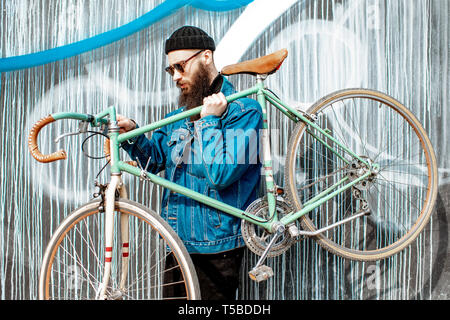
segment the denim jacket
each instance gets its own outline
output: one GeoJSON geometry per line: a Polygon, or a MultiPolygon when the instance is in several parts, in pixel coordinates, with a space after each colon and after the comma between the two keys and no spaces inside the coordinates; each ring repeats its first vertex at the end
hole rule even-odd
{"type": "MultiPolygon", "coordinates": [[[[222,116],[209,115],[190,123],[189,118],[178,121],[154,131],[150,140],[144,134],[122,144],[122,146],[132,158],[139,161],[149,172],[157,173],[165,169],[165,178],[193,190],[243,210],[258,196],[261,165],[259,159],[259,131],[262,127],[262,111],[258,102],[247,97],[231,102],[222,116]]],[[[216,253],[233,249],[244,245],[240,229],[241,220],[230,215],[169,190],[165,189],[163,194],[161,215],[178,234],[190,253],[216,253]]],[[[224,77],[221,89],[225,96],[235,92],[231,83],[224,77]]],[[[185,111],[183,107],[166,115],[166,117],[185,111]]]]}

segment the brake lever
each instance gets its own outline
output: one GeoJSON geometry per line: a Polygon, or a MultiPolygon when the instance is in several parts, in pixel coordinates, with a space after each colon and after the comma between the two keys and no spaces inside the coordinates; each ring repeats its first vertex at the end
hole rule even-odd
{"type": "Polygon", "coordinates": [[[78,132],[76,132],[66,133],[59,136],[53,141],[56,143],[57,143],[64,138],[70,136],[77,135],[82,133],[86,133],[88,128],[89,122],[85,121],[81,121],[79,124],[79,128],[78,132]]]}

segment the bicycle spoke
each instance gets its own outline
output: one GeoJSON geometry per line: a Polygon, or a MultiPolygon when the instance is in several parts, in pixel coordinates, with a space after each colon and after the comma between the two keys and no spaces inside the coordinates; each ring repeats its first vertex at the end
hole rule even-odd
{"type": "Polygon", "coordinates": [[[371,171],[368,177],[358,182],[351,188],[323,203],[316,209],[300,218],[303,225],[307,230],[314,231],[347,218],[367,205],[370,211],[370,215],[340,225],[317,236],[319,243],[327,249],[344,257],[365,261],[386,257],[396,252],[412,241],[417,234],[414,230],[423,228],[432,211],[427,204],[436,195],[435,182],[430,175],[435,169],[430,161],[428,142],[422,136],[420,125],[403,106],[379,92],[363,89],[350,89],[337,92],[323,98],[308,111],[317,116],[316,125],[327,131],[340,143],[331,143],[327,146],[317,139],[300,124],[290,142],[290,146],[295,152],[288,152],[287,165],[292,167],[285,170],[289,199],[294,205],[296,210],[300,210],[305,202],[310,206],[321,198],[316,196],[323,191],[329,192],[334,184],[346,177],[352,181],[371,171]],[[346,154],[339,145],[344,146],[356,155],[355,159],[346,154]],[[341,155],[350,163],[347,169],[343,163],[341,155]],[[330,147],[337,150],[330,151],[330,147]]]}
{"type": "MultiPolygon", "coordinates": [[[[179,245],[175,242],[168,242],[167,238],[176,237],[174,233],[162,235],[159,229],[155,228],[138,214],[128,214],[128,229],[126,242],[128,242],[128,254],[126,260],[122,253],[121,224],[120,220],[121,210],[116,210],[114,217],[114,236],[109,282],[106,289],[106,299],[162,299],[167,287],[187,288],[181,296],[185,295],[195,298],[199,294],[188,290],[185,276],[190,272],[185,269],[186,265],[176,265],[171,269],[165,269],[165,261],[172,253],[178,262],[180,257],[175,255],[172,250],[166,250],[173,245],[179,245]],[[171,282],[164,282],[165,274],[178,268],[181,277],[171,282]],[[123,270],[123,262],[127,261],[126,270],[123,270]],[[126,278],[122,279],[127,269],[126,278]],[[121,284],[126,288],[120,288],[121,284]]],[[[103,235],[104,231],[103,218],[102,214],[80,211],[84,214],[83,219],[77,219],[75,223],[68,223],[68,231],[63,233],[64,239],[57,241],[57,252],[50,256],[54,261],[49,265],[51,269],[47,284],[50,289],[49,293],[51,298],[58,299],[96,299],[101,290],[105,265],[103,260],[105,248],[103,235]]],[[[131,213],[135,210],[143,210],[131,205],[131,213]]],[[[93,201],[92,208],[96,211],[98,207],[93,201]]],[[[150,217],[162,219],[155,214],[150,217]]],[[[187,261],[185,256],[181,261],[187,261]]],[[[42,274],[48,274],[45,270],[42,274]]]]}
{"type": "MultiPolygon", "coordinates": [[[[94,286],[94,284],[93,284],[96,280],[95,276],[90,273],[84,266],[82,262],[82,260],[76,252],[75,247],[72,243],[73,252],[74,250],[76,254],[76,257],[73,256],[66,248],[62,246],[61,249],[69,255],[69,257],[73,257],[78,262],[77,266],[78,266],[82,269],[84,273],[87,277],[86,280],[92,287],[95,291],[98,287],[99,286],[94,286]],[[91,280],[92,277],[92,282],[91,280]]],[[[66,240],[71,242],[71,238],[67,238],[66,240]]],[[[95,252],[91,251],[93,252],[95,257],[96,257],[95,252]]],[[[100,263],[100,262],[97,258],[97,262],[100,263]]],[[[97,280],[97,284],[99,283],[97,280]]]]}
{"type": "MultiPolygon", "coordinates": [[[[403,193],[398,190],[389,180],[386,179],[382,180],[386,182],[389,184],[385,187],[388,187],[394,190],[395,191],[397,191],[397,194],[401,196],[403,198],[408,201],[410,205],[411,205],[420,212],[420,208],[419,208],[411,201],[405,196],[404,197],[403,193]]],[[[396,183],[398,183],[397,181],[396,183]]]]}

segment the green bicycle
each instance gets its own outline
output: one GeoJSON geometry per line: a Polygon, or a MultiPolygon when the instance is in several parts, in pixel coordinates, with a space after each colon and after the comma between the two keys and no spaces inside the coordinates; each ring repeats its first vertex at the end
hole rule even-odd
{"type": "Polygon", "coordinates": [[[405,106],[386,94],[368,89],[346,89],[331,94],[318,101],[305,112],[287,105],[270,90],[265,87],[264,80],[279,69],[288,52],[284,49],[265,56],[225,67],[221,70],[222,75],[250,74],[256,77],[256,85],[227,97],[228,103],[242,97],[254,95],[262,108],[264,122],[262,132],[263,157],[262,161],[266,193],[243,211],[174,183],[120,159],[120,143],[177,121],[200,113],[202,106],[178,114],[122,134],[117,127],[115,106],[95,115],[63,112],[50,115],[37,122],[31,130],[29,140],[29,149],[34,158],[44,163],[67,158],[66,152],[60,151],[47,155],[41,153],[37,145],[37,136],[42,127],[56,120],[73,119],[80,121],[80,134],[90,126],[104,129],[109,139],[110,182],[100,186],[100,197],[82,206],[66,217],[51,238],[44,255],[39,280],[39,299],[144,299],[179,298],[179,296],[166,296],[163,291],[168,286],[182,284],[185,290],[181,298],[194,299],[200,299],[198,280],[191,260],[181,240],[163,219],[155,212],[135,202],[129,200],[120,176],[125,172],[163,187],[242,219],[242,234],[248,248],[261,257],[249,274],[254,281],[267,280],[273,273],[269,267],[263,264],[266,258],[283,254],[299,237],[312,237],[327,250],[344,258],[362,261],[370,261],[383,259],[397,253],[413,242],[429,221],[437,194],[437,166],[434,151],[426,132],[416,118],[405,106]],[[294,122],[294,128],[290,136],[284,168],[284,186],[277,186],[274,180],[267,109],[270,104],[294,122]],[[165,261],[169,256],[173,256],[181,276],[172,283],[163,282],[165,261]]]}

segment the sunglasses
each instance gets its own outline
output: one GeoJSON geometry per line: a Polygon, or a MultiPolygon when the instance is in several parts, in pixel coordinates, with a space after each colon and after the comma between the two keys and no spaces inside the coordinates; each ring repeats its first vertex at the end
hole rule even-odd
{"type": "Polygon", "coordinates": [[[174,75],[175,69],[181,74],[185,72],[185,70],[184,68],[188,61],[192,59],[200,53],[204,51],[205,50],[201,50],[199,51],[187,59],[183,61],[176,63],[165,68],[165,71],[169,73],[172,77],[174,75]]]}

